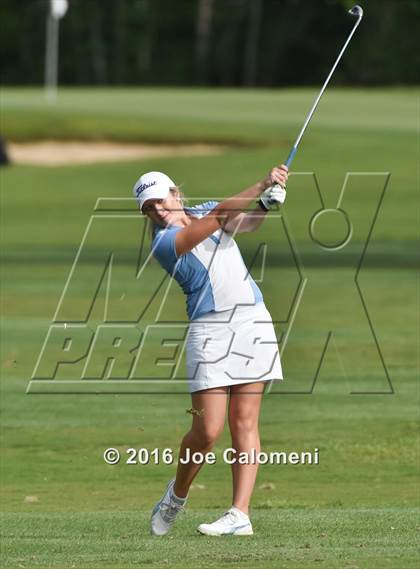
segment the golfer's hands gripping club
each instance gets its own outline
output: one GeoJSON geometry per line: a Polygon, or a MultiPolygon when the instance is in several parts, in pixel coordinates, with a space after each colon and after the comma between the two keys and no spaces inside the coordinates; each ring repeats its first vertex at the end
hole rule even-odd
{"type": "Polygon", "coordinates": [[[265,180],[265,184],[267,188],[261,195],[259,202],[263,208],[267,211],[277,204],[283,204],[286,198],[286,185],[288,177],[288,169],[286,165],[280,165],[282,166],[273,168],[265,180]]]}

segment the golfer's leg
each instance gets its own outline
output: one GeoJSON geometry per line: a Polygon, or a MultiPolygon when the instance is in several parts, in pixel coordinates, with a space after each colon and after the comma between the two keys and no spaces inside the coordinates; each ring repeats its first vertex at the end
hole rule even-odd
{"type": "MultiPolygon", "coordinates": [[[[198,412],[192,414],[192,426],[190,430],[184,437],[180,449],[179,456],[185,458],[186,454],[186,449],[189,448],[192,454],[197,451],[203,453],[209,452],[217,439],[223,431],[225,419],[229,387],[216,388],[199,391],[191,394],[192,402],[192,408],[198,412]]],[[[202,464],[196,464],[191,461],[183,465],[179,460],[174,488],[175,495],[179,497],[183,497],[187,496],[189,488],[193,480],[201,468],[202,464]]]]}
{"type": "MultiPolygon", "coordinates": [[[[260,444],[258,424],[262,396],[265,386],[263,382],[238,385],[230,388],[229,413],[229,424],[232,441],[232,447],[237,451],[237,455],[241,452],[250,453],[252,448],[256,448],[257,454],[260,450],[260,444]]],[[[237,463],[232,464],[233,492],[233,505],[247,514],[258,470],[258,464],[241,464],[237,463]]]]}

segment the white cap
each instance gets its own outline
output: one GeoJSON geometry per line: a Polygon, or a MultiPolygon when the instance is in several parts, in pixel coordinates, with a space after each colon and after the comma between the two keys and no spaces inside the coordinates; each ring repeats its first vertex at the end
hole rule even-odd
{"type": "Polygon", "coordinates": [[[176,184],[166,175],[160,172],[156,172],[152,171],[142,175],[135,184],[133,188],[133,193],[138,202],[140,209],[141,209],[145,201],[149,199],[164,199],[168,196],[170,188],[176,187],[176,184]]]}

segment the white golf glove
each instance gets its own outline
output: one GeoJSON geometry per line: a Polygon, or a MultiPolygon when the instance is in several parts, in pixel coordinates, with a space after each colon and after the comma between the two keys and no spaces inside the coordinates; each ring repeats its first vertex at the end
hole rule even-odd
{"type": "Polygon", "coordinates": [[[284,204],[286,197],[286,189],[277,184],[265,190],[261,195],[259,202],[265,210],[269,210],[275,204],[284,204]]]}

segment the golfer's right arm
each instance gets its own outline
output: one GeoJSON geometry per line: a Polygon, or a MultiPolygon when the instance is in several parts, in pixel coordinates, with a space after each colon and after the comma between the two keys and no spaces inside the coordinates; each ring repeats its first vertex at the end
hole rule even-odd
{"type": "Polygon", "coordinates": [[[273,168],[265,178],[257,183],[236,195],[223,201],[219,204],[205,216],[200,219],[193,220],[190,225],[177,232],[175,238],[175,248],[178,256],[182,255],[190,251],[197,245],[212,234],[219,229],[224,227],[229,220],[235,218],[241,211],[245,209],[268,188],[276,183],[284,186],[287,180],[287,167],[283,165],[279,168],[273,168]]]}

